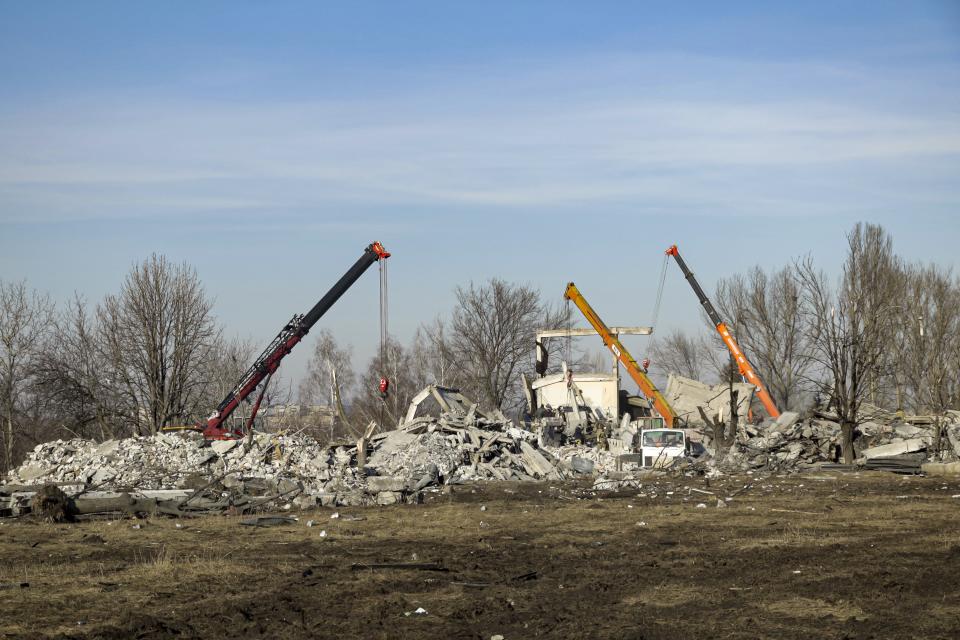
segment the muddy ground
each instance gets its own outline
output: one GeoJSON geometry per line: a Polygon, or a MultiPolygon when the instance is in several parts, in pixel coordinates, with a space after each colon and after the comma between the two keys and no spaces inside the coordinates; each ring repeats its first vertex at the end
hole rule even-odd
{"type": "Polygon", "coordinates": [[[960,638],[960,480],[847,473],[766,478],[653,478],[639,490],[593,495],[582,486],[549,484],[459,486],[420,505],[342,509],[301,513],[296,524],[270,528],[242,526],[239,517],[95,521],[61,525],[6,520],[0,526],[0,637],[139,638],[489,638],[498,634],[507,638],[960,638]],[[421,567],[375,567],[379,563],[415,563],[421,567]]]}

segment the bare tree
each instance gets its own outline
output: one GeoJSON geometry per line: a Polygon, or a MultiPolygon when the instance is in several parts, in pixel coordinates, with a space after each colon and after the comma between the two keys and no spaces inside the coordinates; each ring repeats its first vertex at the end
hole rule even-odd
{"type": "Polygon", "coordinates": [[[700,380],[705,372],[708,361],[707,351],[708,347],[702,337],[690,337],[680,329],[675,329],[665,337],[656,339],[650,349],[653,356],[653,365],[655,369],[670,373],[674,373],[692,379],[700,380]]]}
{"type": "Polygon", "coordinates": [[[437,384],[443,386],[456,386],[461,384],[459,358],[451,342],[451,333],[445,320],[438,316],[429,324],[422,324],[415,333],[411,350],[411,358],[418,377],[428,384],[437,384]]]}
{"type": "Polygon", "coordinates": [[[803,328],[810,336],[813,359],[820,369],[812,379],[828,397],[840,420],[844,461],[850,464],[854,460],[853,438],[861,406],[868,392],[870,379],[878,375],[884,352],[892,346],[891,339],[895,322],[890,319],[901,295],[902,268],[892,249],[892,239],[884,229],[877,225],[858,223],[848,237],[848,251],[837,290],[830,286],[824,273],[815,268],[810,257],[796,265],[803,292],[803,328]]]}
{"type": "Polygon", "coordinates": [[[703,311],[701,315],[706,331],[699,336],[701,346],[699,352],[702,362],[702,374],[705,382],[714,382],[723,383],[743,381],[743,377],[740,373],[738,365],[707,314],[703,311]]]}
{"type": "Polygon", "coordinates": [[[154,255],[129,271],[118,295],[108,295],[96,310],[103,338],[102,346],[113,382],[120,391],[126,419],[142,433],[154,433],[164,426],[187,421],[210,409],[204,403],[204,377],[202,364],[211,358],[219,336],[211,311],[212,303],[207,297],[195,271],[185,264],[173,265],[165,257],[154,255]]]}
{"type": "MultiPolygon", "coordinates": [[[[250,339],[235,337],[227,339],[218,333],[211,340],[209,348],[205,350],[208,355],[196,364],[201,381],[196,400],[191,403],[198,408],[192,412],[199,418],[203,418],[210,414],[236,385],[258,353],[258,346],[250,339]]],[[[271,389],[276,390],[280,381],[278,376],[274,375],[270,383],[271,389]]],[[[230,419],[240,421],[245,420],[239,410],[230,419]]],[[[253,398],[247,397],[247,403],[253,402],[253,398]]],[[[263,406],[261,411],[267,408],[263,406]]]]}
{"type": "MultiPolygon", "coordinates": [[[[950,270],[931,265],[919,266],[908,268],[906,278],[906,290],[901,307],[895,317],[898,332],[896,346],[889,351],[897,354],[895,376],[898,393],[907,396],[915,412],[931,412],[939,418],[957,397],[960,385],[955,354],[960,346],[960,290],[950,270]]],[[[941,429],[937,429],[935,446],[939,450],[941,429]]],[[[898,408],[902,407],[904,398],[898,398],[898,408]]]]}
{"type": "Polygon", "coordinates": [[[329,423],[326,437],[331,440],[338,436],[350,434],[354,430],[344,409],[344,405],[349,403],[356,390],[357,377],[353,367],[353,349],[351,345],[341,346],[328,329],[321,329],[315,339],[314,351],[308,364],[307,374],[299,386],[299,401],[304,404],[315,405],[325,405],[333,410],[333,417],[329,423]]]}
{"type": "Polygon", "coordinates": [[[67,308],[54,322],[54,338],[44,352],[38,367],[38,382],[55,412],[71,431],[80,435],[105,439],[126,435],[121,418],[119,394],[107,375],[109,368],[101,347],[101,333],[95,319],[88,311],[86,302],[78,295],[67,304],[67,308]]]}
{"type": "Polygon", "coordinates": [[[753,267],[745,277],[739,274],[719,282],[715,298],[723,316],[728,320],[739,344],[744,351],[779,408],[783,410],[797,408],[801,399],[803,382],[811,365],[809,338],[801,327],[801,297],[800,284],[792,268],[784,268],[768,274],[759,267],[753,267]]]}
{"type": "Polygon", "coordinates": [[[533,373],[535,331],[539,327],[560,327],[568,325],[571,313],[568,306],[553,307],[543,302],[539,292],[529,286],[511,283],[495,278],[480,286],[474,284],[456,289],[457,305],[453,313],[451,328],[451,338],[455,351],[460,355],[465,390],[485,407],[514,409],[522,405],[522,395],[518,385],[520,373],[533,373]]]}
{"type": "Polygon", "coordinates": [[[335,374],[341,397],[347,399],[353,392],[356,381],[356,375],[353,366],[353,349],[351,345],[342,346],[338,343],[330,330],[323,328],[313,338],[315,345],[307,369],[307,373],[299,388],[300,402],[306,404],[325,404],[332,407],[336,405],[336,394],[333,387],[335,374]]]}
{"type": "Polygon", "coordinates": [[[376,421],[382,428],[394,428],[405,414],[414,395],[422,389],[426,382],[418,377],[410,352],[391,337],[385,346],[383,357],[378,353],[370,362],[360,381],[358,392],[351,408],[351,415],[356,416],[351,422],[356,425],[366,424],[372,420],[376,421]],[[379,382],[381,377],[387,377],[391,383],[386,398],[379,393],[379,382]]]}
{"type": "Polygon", "coordinates": [[[34,383],[38,361],[43,352],[44,343],[51,332],[54,306],[47,295],[28,289],[25,281],[10,283],[0,280],[0,408],[3,418],[3,467],[5,471],[15,465],[16,441],[26,427],[23,418],[30,410],[30,404],[37,399],[34,383]]]}
{"type": "MultiPolygon", "coordinates": [[[[738,406],[739,398],[739,390],[733,388],[734,380],[730,379],[729,384],[729,414],[728,419],[724,420],[720,417],[708,416],[703,406],[698,406],[697,409],[705,425],[711,429],[712,439],[714,450],[714,456],[717,460],[722,462],[728,451],[735,441],[739,424],[738,406]]],[[[736,367],[735,361],[731,358],[731,363],[736,367]]]]}

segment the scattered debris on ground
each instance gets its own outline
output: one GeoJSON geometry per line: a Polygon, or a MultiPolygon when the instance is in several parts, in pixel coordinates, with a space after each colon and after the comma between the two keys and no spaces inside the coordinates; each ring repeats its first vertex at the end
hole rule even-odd
{"type": "Polygon", "coordinates": [[[570,483],[489,482],[450,486],[451,495],[429,494],[417,508],[341,508],[297,513],[299,521],[279,526],[240,526],[249,516],[119,521],[111,517],[63,525],[0,519],[0,638],[303,638],[532,638],[785,638],[955,638],[960,632],[960,509],[960,479],[886,474],[822,472],[757,478],[758,473],[709,477],[658,476],[636,491],[573,494],[570,483]]]}

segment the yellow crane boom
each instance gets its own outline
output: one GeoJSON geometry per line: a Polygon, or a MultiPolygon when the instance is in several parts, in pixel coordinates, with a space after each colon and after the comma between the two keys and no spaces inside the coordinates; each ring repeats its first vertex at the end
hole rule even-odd
{"type": "Polygon", "coordinates": [[[565,298],[573,302],[601,337],[604,343],[621,363],[646,397],[652,402],[654,407],[663,418],[666,425],[672,427],[676,418],[676,414],[666,399],[647,375],[643,371],[618,338],[614,336],[610,329],[596,313],[573,283],[566,285],[565,298]]]}

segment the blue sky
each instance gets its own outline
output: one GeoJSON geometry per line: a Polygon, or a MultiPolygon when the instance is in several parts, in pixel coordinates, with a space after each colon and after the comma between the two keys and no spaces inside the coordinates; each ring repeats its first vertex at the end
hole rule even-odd
{"type": "MultiPolygon", "coordinates": [[[[420,322],[450,310],[455,285],[494,276],[534,284],[555,300],[572,279],[610,324],[649,323],[663,250],[675,241],[706,286],[754,264],[775,268],[809,252],[828,270],[840,264],[846,231],[859,219],[882,223],[904,256],[955,266],[960,236],[960,6],[957,2],[695,3],[424,3],[6,3],[0,13],[0,278],[27,281],[63,300],[78,290],[93,301],[116,289],[131,264],[155,251],[196,266],[228,331],[265,343],[293,313],[307,310],[373,239],[391,249],[391,332],[406,342],[420,322]]],[[[369,273],[321,322],[366,359],[377,341],[377,277],[369,273]]],[[[698,304],[674,266],[668,278],[659,331],[698,326],[698,304]]],[[[302,372],[309,347],[291,358],[288,374],[302,372]]]]}

